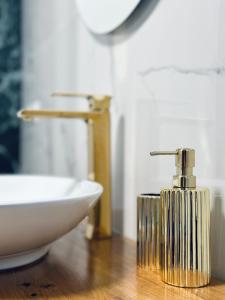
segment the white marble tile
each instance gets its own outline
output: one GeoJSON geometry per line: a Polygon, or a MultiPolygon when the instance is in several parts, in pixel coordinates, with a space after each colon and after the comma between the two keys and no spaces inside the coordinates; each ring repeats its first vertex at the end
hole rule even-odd
{"type": "Polygon", "coordinates": [[[179,68],[188,69],[217,67],[218,35],[218,19],[220,4],[221,0],[197,0],[186,1],[174,0],[170,1],[169,0],[159,1],[159,4],[140,29],[130,39],[130,44],[131,56],[136,55],[137,59],[133,61],[136,70],[143,71],[150,67],[159,68],[173,66],[179,68]]]}

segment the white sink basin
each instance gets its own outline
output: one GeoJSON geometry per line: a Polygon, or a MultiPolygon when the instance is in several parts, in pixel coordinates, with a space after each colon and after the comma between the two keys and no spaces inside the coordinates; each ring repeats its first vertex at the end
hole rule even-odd
{"type": "Polygon", "coordinates": [[[97,183],[88,181],[83,181],[79,182],[74,179],[68,178],[37,176],[10,176],[0,176],[0,270],[21,266],[32,262],[45,255],[49,250],[51,243],[77,226],[81,220],[87,216],[88,210],[99,198],[103,190],[101,185],[97,183]]]}

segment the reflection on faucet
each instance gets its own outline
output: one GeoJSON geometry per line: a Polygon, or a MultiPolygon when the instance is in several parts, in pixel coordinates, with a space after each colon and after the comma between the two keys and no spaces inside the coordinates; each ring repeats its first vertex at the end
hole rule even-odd
{"type": "Polygon", "coordinates": [[[88,94],[68,93],[53,93],[52,96],[73,97],[86,97],[89,101],[89,106],[90,110],[86,112],[52,110],[24,109],[18,112],[18,117],[28,121],[34,118],[71,118],[82,119],[86,121],[88,126],[88,148],[89,174],[88,176],[89,180],[94,180],[102,184],[104,190],[103,194],[95,207],[91,208],[89,214],[89,220],[86,231],[86,236],[88,239],[97,238],[104,238],[111,237],[112,232],[111,217],[112,212],[111,203],[111,186],[110,135],[110,115],[109,111],[111,96],[101,96],[88,94]]]}

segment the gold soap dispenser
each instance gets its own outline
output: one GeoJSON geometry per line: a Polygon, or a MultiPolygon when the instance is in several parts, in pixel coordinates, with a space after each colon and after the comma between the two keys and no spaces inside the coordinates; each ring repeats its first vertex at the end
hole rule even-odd
{"type": "Polygon", "coordinates": [[[176,174],[173,178],[173,188],[162,189],[160,194],[161,208],[161,252],[160,256],[161,274],[162,280],[167,283],[175,286],[184,287],[200,287],[209,284],[211,272],[210,259],[210,197],[208,188],[196,188],[196,178],[193,174],[193,168],[195,165],[195,150],[187,148],[180,148],[175,151],[164,152],[159,151],[151,152],[150,155],[175,155],[176,174]]]}

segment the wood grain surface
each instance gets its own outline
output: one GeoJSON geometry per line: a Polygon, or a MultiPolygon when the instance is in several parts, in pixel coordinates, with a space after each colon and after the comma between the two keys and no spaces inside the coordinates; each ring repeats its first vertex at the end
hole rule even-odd
{"type": "Polygon", "coordinates": [[[217,280],[213,280],[210,286],[197,289],[187,289],[172,287],[161,282],[158,272],[149,272],[137,268],[136,263],[136,246],[135,242],[125,239],[118,235],[114,235],[111,240],[87,241],[84,237],[84,226],[80,225],[78,229],[74,230],[66,236],[55,243],[48,256],[37,263],[29,266],[5,272],[0,272],[0,299],[94,299],[107,299],[128,300],[141,299],[158,300],[162,299],[173,300],[181,299],[200,300],[204,299],[211,300],[221,300],[225,299],[225,284],[217,280]]]}

